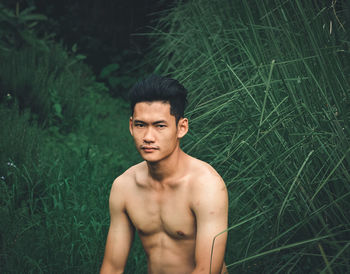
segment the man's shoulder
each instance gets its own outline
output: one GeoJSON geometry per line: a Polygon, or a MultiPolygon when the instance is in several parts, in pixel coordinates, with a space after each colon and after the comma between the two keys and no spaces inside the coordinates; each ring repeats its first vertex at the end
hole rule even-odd
{"type": "Polygon", "coordinates": [[[142,176],[145,172],[146,164],[145,162],[141,162],[129,168],[123,173],[116,178],[113,183],[113,187],[119,186],[122,187],[130,185],[137,180],[137,177],[142,176]]]}
{"type": "Polygon", "coordinates": [[[191,172],[192,184],[194,188],[211,187],[221,187],[225,186],[225,184],[222,178],[216,170],[208,163],[199,159],[189,156],[191,157],[190,162],[191,160],[190,168],[191,172]]]}
{"type": "Polygon", "coordinates": [[[213,178],[222,179],[218,172],[215,169],[215,168],[208,163],[199,159],[190,156],[190,165],[191,173],[200,181],[205,179],[206,178],[213,178]]]}
{"type": "Polygon", "coordinates": [[[191,162],[191,179],[190,186],[191,208],[197,213],[202,209],[208,208],[208,205],[213,204],[221,206],[227,204],[227,189],[223,179],[215,169],[208,163],[198,159],[192,157],[191,162]]]}
{"type": "Polygon", "coordinates": [[[109,204],[111,215],[119,214],[121,211],[126,209],[126,201],[131,197],[132,193],[132,186],[135,185],[137,171],[138,172],[141,163],[127,169],[126,171],[115,179],[112,185],[109,198],[109,204]]]}

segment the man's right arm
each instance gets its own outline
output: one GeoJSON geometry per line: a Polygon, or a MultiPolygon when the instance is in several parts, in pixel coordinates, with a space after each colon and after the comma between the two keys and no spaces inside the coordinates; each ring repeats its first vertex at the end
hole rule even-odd
{"type": "Polygon", "coordinates": [[[123,273],[133,239],[134,233],[134,229],[126,213],[125,198],[123,191],[123,185],[119,177],[114,181],[109,198],[110,218],[110,225],[108,234],[103,262],[101,267],[100,274],[119,273],[123,273]]]}

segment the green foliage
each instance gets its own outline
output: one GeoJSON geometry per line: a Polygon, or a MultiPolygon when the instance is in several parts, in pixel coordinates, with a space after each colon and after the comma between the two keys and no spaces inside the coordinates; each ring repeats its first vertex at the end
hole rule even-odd
{"type": "MultiPolygon", "coordinates": [[[[79,57],[71,56],[59,45],[52,43],[49,45],[50,51],[43,51],[37,48],[31,47],[0,54],[0,79],[2,87],[0,90],[0,98],[4,99],[7,93],[18,100],[21,109],[30,108],[32,112],[36,114],[41,122],[49,125],[61,123],[63,127],[69,128],[77,124],[84,107],[79,101],[81,97],[85,95],[85,91],[91,84],[97,87],[90,71],[86,65],[82,64],[79,57]]],[[[105,89],[101,85],[100,90],[105,89]]]]}
{"type": "Polygon", "coordinates": [[[113,90],[117,91],[118,95],[123,95],[124,91],[128,89],[135,81],[134,77],[132,77],[124,75],[119,75],[123,72],[119,72],[119,68],[120,68],[119,64],[115,63],[113,63],[106,66],[102,69],[100,74],[99,77],[101,80],[107,81],[109,87],[113,90]],[[122,93],[121,90],[123,91],[122,93]]]}
{"type": "Polygon", "coordinates": [[[41,14],[37,14],[33,13],[34,9],[33,7],[27,8],[21,11],[17,5],[17,9],[12,11],[7,9],[0,3],[0,50],[9,51],[14,48],[19,48],[28,45],[41,48],[48,51],[45,40],[36,37],[35,29],[39,22],[47,20],[46,16],[41,14]]]}
{"type": "MultiPolygon", "coordinates": [[[[63,135],[58,128],[53,126],[44,130],[33,123],[29,112],[20,114],[15,106],[7,107],[0,104],[1,126],[2,130],[1,134],[0,197],[1,204],[0,217],[1,222],[0,229],[1,234],[0,243],[0,265],[3,273],[43,273],[83,273],[98,272],[102,260],[109,221],[108,214],[108,198],[109,190],[114,179],[138,159],[128,131],[129,108],[125,102],[115,100],[98,93],[92,87],[81,101],[85,106],[86,114],[75,131],[63,135]]],[[[136,273],[145,267],[145,259],[139,240],[133,249],[128,265],[129,273],[136,273]]]]}
{"type": "MultiPolygon", "coordinates": [[[[125,102],[111,98],[105,93],[106,89],[105,85],[96,81],[90,70],[82,61],[86,57],[78,53],[75,45],[70,53],[60,45],[48,40],[36,38],[35,29],[27,33],[30,41],[38,40],[38,43],[22,43],[21,36],[11,35],[21,28],[28,30],[27,20],[40,19],[36,16],[30,16],[29,10],[21,16],[23,24],[16,25],[13,29],[0,30],[0,34],[6,43],[4,47],[0,46],[0,126],[1,130],[0,157],[0,273],[85,273],[98,272],[102,260],[109,221],[108,214],[108,196],[110,187],[114,179],[138,159],[128,131],[129,108],[125,102]],[[47,48],[37,46],[43,42],[47,48]]],[[[145,258],[138,240],[127,265],[132,273],[141,273],[145,266],[145,258]]],[[[2,13],[0,15],[0,23],[5,21],[2,13]]],[[[18,15],[8,20],[19,20],[18,15]]]]}
{"type": "Polygon", "coordinates": [[[189,1],[176,7],[165,17],[161,19],[154,33],[155,41],[152,58],[157,62],[157,69],[183,82],[190,92],[188,112],[191,130],[185,140],[184,149],[191,154],[211,163],[224,177],[230,193],[230,228],[226,262],[233,273],[252,272],[267,273],[294,272],[298,273],[328,271],[344,273],[349,271],[349,241],[350,221],[347,213],[350,209],[349,199],[350,193],[350,155],[349,40],[348,31],[344,30],[347,12],[342,10],[342,4],[326,6],[309,1],[259,1],[259,5],[250,1],[204,1],[189,1]]]}
{"type": "Polygon", "coordinates": [[[1,136],[2,136],[0,144],[0,160],[1,164],[0,171],[1,175],[7,177],[6,174],[7,166],[17,165],[19,163],[29,166],[33,163],[38,163],[40,143],[42,142],[42,133],[38,127],[34,124],[29,122],[30,115],[29,111],[19,114],[17,105],[10,106],[0,105],[0,120],[1,136]]]}
{"type": "Polygon", "coordinates": [[[137,66],[135,61],[128,60],[130,57],[128,51],[123,51],[120,55],[113,58],[118,63],[112,63],[102,68],[99,77],[100,80],[105,82],[109,88],[111,95],[121,97],[125,99],[127,98],[127,93],[131,87],[141,76],[145,74],[146,65],[142,63],[137,66]],[[121,62],[124,66],[120,66],[121,62]]]}
{"type": "Polygon", "coordinates": [[[113,72],[119,69],[120,66],[117,64],[110,64],[108,65],[102,69],[101,73],[100,74],[100,78],[105,79],[103,78],[108,78],[111,74],[113,72]]]}
{"type": "Polygon", "coordinates": [[[29,108],[33,114],[37,115],[40,122],[48,126],[59,125],[61,129],[70,130],[77,124],[85,108],[79,101],[85,94],[87,89],[93,86],[96,92],[105,91],[104,85],[96,82],[89,68],[81,62],[87,57],[77,53],[77,47],[73,45],[72,52],[69,52],[62,46],[46,38],[37,38],[35,28],[38,20],[44,20],[45,16],[32,13],[33,8],[29,8],[15,14],[0,5],[0,21],[5,27],[0,32],[0,36],[6,44],[6,47],[0,47],[0,102],[10,98],[17,100],[21,109],[29,108]]]}

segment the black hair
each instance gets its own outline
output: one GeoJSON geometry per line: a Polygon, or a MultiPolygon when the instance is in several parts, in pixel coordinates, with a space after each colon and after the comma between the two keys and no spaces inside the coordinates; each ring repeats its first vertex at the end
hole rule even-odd
{"type": "Polygon", "coordinates": [[[142,80],[137,82],[131,89],[129,93],[129,98],[131,105],[131,114],[133,115],[136,103],[143,102],[162,101],[170,103],[170,114],[175,116],[176,124],[178,123],[179,119],[184,117],[184,112],[187,102],[186,95],[187,97],[187,91],[184,86],[174,79],[156,75],[152,75],[142,80]]]}

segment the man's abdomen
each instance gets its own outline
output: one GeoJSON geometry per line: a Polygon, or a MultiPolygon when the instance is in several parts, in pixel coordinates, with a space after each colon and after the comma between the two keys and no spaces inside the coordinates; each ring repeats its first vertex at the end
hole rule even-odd
{"type": "Polygon", "coordinates": [[[195,266],[194,254],[195,246],[195,239],[174,239],[168,235],[164,232],[160,232],[154,235],[144,236],[140,235],[141,240],[147,256],[148,262],[148,267],[149,273],[156,274],[164,273],[165,274],[179,273],[183,274],[187,273],[191,273],[195,266]]]}

